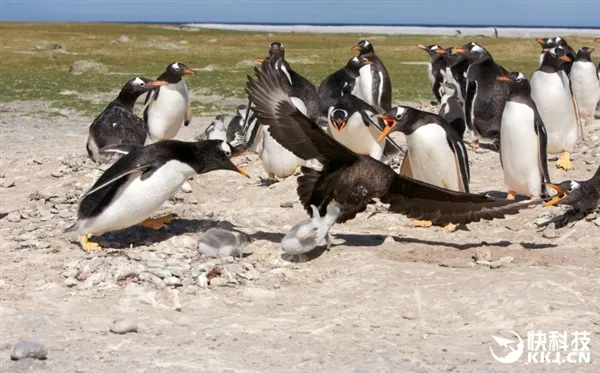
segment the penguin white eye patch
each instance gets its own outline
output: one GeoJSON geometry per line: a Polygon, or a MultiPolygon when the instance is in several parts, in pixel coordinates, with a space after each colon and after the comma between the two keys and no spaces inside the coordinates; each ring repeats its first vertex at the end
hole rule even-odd
{"type": "Polygon", "coordinates": [[[223,151],[226,155],[226,156],[230,156],[231,154],[231,149],[227,143],[226,142],[222,142],[220,146],[223,151]]]}

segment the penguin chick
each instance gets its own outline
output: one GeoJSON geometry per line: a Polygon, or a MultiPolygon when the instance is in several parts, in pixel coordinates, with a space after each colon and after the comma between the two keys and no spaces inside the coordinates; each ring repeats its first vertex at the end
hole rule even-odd
{"type": "Polygon", "coordinates": [[[242,257],[244,248],[254,240],[246,233],[218,228],[211,228],[201,235],[198,240],[197,245],[198,253],[207,257],[227,256],[242,257]]]}
{"type": "Polygon", "coordinates": [[[140,95],[158,87],[168,84],[162,81],[155,81],[142,77],[136,77],[129,80],[122,88],[116,99],[109,103],[105,109],[94,120],[90,125],[88,139],[86,145],[86,149],[90,158],[96,162],[100,162],[101,158],[99,150],[109,145],[114,145],[124,143],[131,144],[144,145],[147,137],[147,128],[146,123],[133,112],[135,103],[140,95]]]}
{"type": "Polygon", "coordinates": [[[445,82],[440,85],[441,105],[438,115],[445,119],[449,123],[451,127],[455,129],[461,139],[463,139],[466,125],[463,107],[459,98],[459,91],[454,83],[445,82]]]}
{"type": "Polygon", "coordinates": [[[317,247],[325,239],[328,249],[332,246],[328,232],[335,223],[340,213],[339,204],[335,201],[331,201],[327,207],[327,211],[325,216],[321,217],[317,208],[315,205],[311,205],[312,215],[310,219],[297,223],[291,229],[282,240],[282,247],[285,252],[292,255],[300,255],[311,251],[317,247]]]}
{"type": "Polygon", "coordinates": [[[219,140],[226,141],[227,135],[227,129],[225,123],[225,115],[221,114],[216,116],[214,121],[207,127],[203,135],[198,136],[196,139],[201,140],[219,140]]]}

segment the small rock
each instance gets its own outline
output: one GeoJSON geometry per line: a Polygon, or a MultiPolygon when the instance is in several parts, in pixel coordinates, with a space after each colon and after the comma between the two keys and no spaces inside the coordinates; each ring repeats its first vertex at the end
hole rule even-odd
{"type": "Polygon", "coordinates": [[[194,238],[187,236],[182,236],[184,237],[180,237],[176,240],[176,244],[178,247],[187,248],[195,248],[196,246],[196,241],[194,238]]]}
{"type": "Polygon", "coordinates": [[[21,214],[17,211],[13,211],[9,213],[8,214],[6,217],[7,220],[14,223],[19,222],[21,219],[21,214]]]}
{"type": "Polygon", "coordinates": [[[164,278],[163,282],[164,280],[165,285],[170,286],[181,286],[181,282],[179,278],[173,276],[169,276],[169,277],[164,278]]]}
{"type": "Polygon", "coordinates": [[[165,269],[159,268],[148,268],[148,272],[152,274],[153,274],[161,279],[164,279],[171,276],[171,272],[165,269]]]}
{"type": "Polygon", "coordinates": [[[285,201],[287,202],[282,202],[280,205],[280,207],[285,208],[292,208],[294,204],[294,202],[292,201],[285,201]]]}
{"type": "Polygon", "coordinates": [[[111,324],[110,329],[111,332],[117,334],[124,334],[132,332],[137,332],[138,328],[137,321],[128,319],[117,319],[111,324]]]}
{"type": "Polygon", "coordinates": [[[185,181],[181,187],[181,191],[185,193],[191,193],[192,191],[191,185],[190,185],[188,181],[185,181]]]}
{"type": "Polygon", "coordinates": [[[140,272],[138,272],[132,268],[127,266],[120,268],[115,277],[115,280],[118,281],[125,280],[126,278],[135,276],[140,272]]]}
{"type": "Polygon", "coordinates": [[[78,60],[73,63],[70,68],[69,73],[73,75],[80,75],[87,72],[92,71],[98,73],[107,73],[108,69],[105,65],[99,62],[94,61],[82,60],[78,60]]]}
{"type": "Polygon", "coordinates": [[[491,262],[486,260],[477,260],[475,263],[478,265],[489,267],[491,266],[491,262]]]}
{"type": "Polygon", "coordinates": [[[438,265],[442,267],[459,268],[471,268],[475,266],[475,263],[471,262],[465,262],[464,260],[452,259],[448,259],[450,260],[445,260],[439,263],[438,265]]]}
{"type": "Polygon", "coordinates": [[[498,260],[490,263],[490,268],[495,269],[503,267],[512,262],[514,258],[510,256],[504,256],[498,260]]]}
{"type": "Polygon", "coordinates": [[[30,241],[34,241],[35,239],[35,238],[32,234],[26,233],[20,235],[15,238],[15,241],[20,242],[30,241]]]}
{"type": "Polygon", "coordinates": [[[598,219],[594,220],[594,223],[595,225],[600,227],[600,218],[596,218],[598,219]]]}
{"type": "Polygon", "coordinates": [[[138,278],[140,281],[151,282],[153,277],[158,277],[153,274],[148,272],[143,272],[139,274],[138,273],[138,278]]]}
{"type": "Polygon", "coordinates": [[[183,266],[183,263],[180,261],[176,259],[172,258],[168,258],[166,261],[166,264],[169,266],[183,266]]]}
{"type": "Polygon", "coordinates": [[[73,278],[77,276],[79,272],[78,268],[72,267],[68,269],[63,273],[63,276],[69,278],[69,277],[73,277],[73,278]]]}
{"type": "Polygon", "coordinates": [[[121,35],[118,40],[121,43],[126,43],[130,41],[130,38],[129,37],[125,35],[121,35]]]}
{"type": "Polygon", "coordinates": [[[19,341],[13,348],[11,352],[11,360],[19,360],[27,358],[31,358],[35,359],[42,360],[46,359],[48,352],[45,346],[41,344],[36,342],[26,341],[19,341]]]}
{"type": "Polygon", "coordinates": [[[4,179],[0,180],[0,187],[7,188],[11,188],[15,186],[16,184],[14,179],[10,179],[2,178],[4,179]]]}
{"type": "Polygon", "coordinates": [[[558,237],[558,235],[555,230],[555,223],[551,223],[547,225],[542,234],[544,238],[552,239],[558,237]]]}
{"type": "Polygon", "coordinates": [[[226,286],[228,282],[227,279],[226,279],[222,277],[216,277],[211,279],[209,284],[210,284],[211,288],[213,286],[226,286]]]}
{"type": "Polygon", "coordinates": [[[183,268],[178,266],[168,266],[166,269],[174,276],[180,278],[182,278],[183,277],[185,272],[183,268]]]}
{"type": "Polygon", "coordinates": [[[393,237],[391,236],[386,236],[383,242],[383,244],[395,244],[395,241],[393,237]]]}
{"type": "Polygon", "coordinates": [[[490,250],[484,247],[480,247],[475,249],[475,254],[474,252],[473,259],[476,261],[488,261],[488,262],[492,260],[492,256],[490,250]]]}
{"type": "Polygon", "coordinates": [[[208,280],[206,272],[204,272],[197,276],[197,285],[202,288],[206,289],[208,285],[208,280]]]}

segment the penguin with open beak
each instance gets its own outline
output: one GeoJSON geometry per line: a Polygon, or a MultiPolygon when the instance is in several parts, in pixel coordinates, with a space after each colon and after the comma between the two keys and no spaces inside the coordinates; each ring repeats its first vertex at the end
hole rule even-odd
{"type": "Polygon", "coordinates": [[[89,241],[89,236],[123,229],[140,223],[156,230],[161,228],[173,218],[169,215],[155,219],[149,219],[152,214],[167,200],[175,194],[186,180],[195,175],[217,170],[228,170],[237,172],[248,177],[245,171],[231,162],[232,148],[225,141],[211,140],[195,142],[186,142],[175,140],[164,140],[146,146],[132,145],[120,145],[103,148],[101,152],[126,154],[106,170],[87,193],[83,197],[79,204],[77,221],[64,232],[77,231],[81,235],[81,244],[85,251],[99,250],[100,246],[96,243],[89,241]]]}
{"type": "Polygon", "coordinates": [[[596,209],[600,207],[600,166],[595,173],[590,179],[583,181],[568,180],[564,181],[559,184],[547,184],[550,188],[557,192],[549,201],[545,202],[544,206],[565,205],[569,206],[574,210],[588,212],[596,209]]]}

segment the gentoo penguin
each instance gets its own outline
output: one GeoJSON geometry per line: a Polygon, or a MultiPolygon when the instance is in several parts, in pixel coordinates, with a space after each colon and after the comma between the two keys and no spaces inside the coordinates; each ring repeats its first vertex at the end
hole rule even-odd
{"type": "Polygon", "coordinates": [[[595,49],[587,47],[583,47],[577,53],[575,61],[571,67],[570,77],[572,93],[578,106],[580,117],[582,121],[587,121],[593,118],[597,104],[600,100],[600,87],[598,75],[596,67],[592,61],[591,54],[595,49]]]}
{"type": "Polygon", "coordinates": [[[545,206],[560,205],[568,205],[574,210],[584,212],[588,212],[600,208],[600,166],[593,176],[589,179],[585,181],[580,181],[568,180],[564,181],[559,184],[547,184],[550,188],[554,189],[557,193],[554,197],[545,203],[545,206]]]}
{"type": "Polygon", "coordinates": [[[311,251],[325,240],[328,250],[331,245],[329,231],[336,221],[340,213],[340,207],[335,201],[331,201],[328,205],[326,215],[321,217],[318,209],[315,205],[311,205],[312,215],[310,219],[300,222],[293,226],[287,234],[283,238],[281,242],[283,251],[291,255],[300,255],[311,251]]]}
{"type": "Polygon", "coordinates": [[[368,205],[376,199],[389,206],[388,211],[402,214],[410,218],[433,220],[434,224],[444,225],[450,223],[461,224],[504,217],[509,214],[516,214],[522,209],[542,201],[519,202],[494,199],[482,194],[473,194],[448,190],[417,180],[399,175],[388,165],[369,156],[357,154],[335,140],[321,129],[319,125],[300,112],[288,96],[281,76],[271,64],[264,64],[258,74],[258,80],[249,75],[246,91],[254,105],[253,110],[263,124],[269,126],[269,132],[276,141],[302,159],[316,159],[323,164],[323,168],[319,171],[305,167],[301,168],[303,175],[298,178],[297,192],[304,209],[311,215],[311,205],[318,206],[320,216],[325,216],[328,204],[333,200],[339,203],[341,212],[335,223],[343,223],[354,218],[357,214],[365,211],[368,205]]]}
{"type": "Polygon", "coordinates": [[[440,93],[442,94],[440,110],[439,109],[438,115],[445,119],[458,134],[461,139],[463,139],[466,127],[463,107],[458,95],[459,95],[459,89],[455,84],[448,82],[444,82],[440,87],[440,93]]]}
{"type": "Polygon", "coordinates": [[[427,52],[430,57],[430,61],[428,65],[428,75],[431,81],[432,85],[432,91],[437,100],[437,101],[441,103],[442,97],[439,91],[440,87],[444,80],[443,72],[445,72],[446,68],[446,61],[443,57],[443,53],[439,53],[438,51],[443,52],[443,48],[438,45],[431,45],[425,46],[420,43],[417,47],[427,52]]]}
{"type": "Polygon", "coordinates": [[[524,75],[518,72],[513,72],[509,74],[496,78],[509,86],[510,93],[502,114],[501,131],[500,153],[505,183],[508,189],[507,199],[514,199],[517,194],[527,195],[534,199],[541,198],[547,195],[545,184],[550,182],[547,164],[547,133],[543,122],[531,97],[531,88],[529,82],[524,75]]]}
{"type": "Polygon", "coordinates": [[[498,146],[500,133],[500,124],[505,103],[508,96],[508,86],[496,80],[499,75],[509,74],[507,70],[495,62],[490,53],[480,45],[473,41],[459,48],[455,48],[453,52],[467,54],[472,61],[467,71],[467,81],[464,111],[467,125],[475,137],[472,145],[477,148],[480,138],[491,140],[498,146]]]}
{"type": "Polygon", "coordinates": [[[466,92],[466,73],[471,63],[471,59],[465,54],[459,54],[454,52],[455,47],[449,47],[443,50],[437,50],[436,53],[440,54],[444,59],[446,66],[445,70],[440,71],[443,77],[443,81],[454,85],[457,90],[457,96],[462,105],[464,105],[464,99],[466,92]]]}
{"type": "Polygon", "coordinates": [[[564,38],[560,36],[550,38],[542,39],[535,39],[542,46],[542,51],[539,57],[539,63],[538,67],[542,64],[544,55],[549,49],[559,47],[565,51],[567,56],[571,59],[571,62],[565,62],[562,67],[568,76],[570,74],[570,70],[572,63],[576,57],[576,53],[574,49],[570,46],[564,38]]]}
{"type": "MultiPolygon", "coordinates": [[[[269,48],[269,58],[275,65],[277,69],[286,79],[287,92],[297,106],[304,106],[309,117],[314,120],[318,120],[320,113],[320,102],[319,95],[315,86],[308,80],[292,69],[290,65],[285,58],[285,53],[284,44],[277,42],[272,42],[269,48]]],[[[257,62],[262,63],[264,59],[258,57],[257,62]]]]}
{"type": "Polygon", "coordinates": [[[225,125],[225,115],[221,114],[215,117],[215,118],[209,125],[206,129],[202,138],[197,138],[197,140],[216,140],[227,141],[227,129],[225,125]]]}
{"type": "MultiPolygon", "coordinates": [[[[600,80],[600,62],[598,64],[597,71],[599,82],[600,80]]],[[[595,42],[600,43],[600,38],[597,38],[596,40],[595,38],[595,42]]]]}
{"type": "Polygon", "coordinates": [[[191,108],[189,103],[188,90],[185,82],[183,76],[187,74],[195,75],[194,71],[190,69],[184,64],[180,62],[173,62],[167,66],[166,71],[156,79],[167,82],[168,84],[152,91],[146,96],[146,106],[144,112],[144,120],[147,124],[150,139],[155,141],[174,138],[182,125],[188,126],[191,120],[191,108]]]}
{"type": "Polygon", "coordinates": [[[329,108],[328,115],[328,132],[335,139],[353,151],[359,154],[369,155],[375,159],[380,160],[385,156],[386,159],[400,153],[400,148],[391,138],[386,138],[386,141],[381,143],[376,140],[381,133],[385,124],[381,122],[376,118],[370,118],[379,112],[361,99],[353,95],[343,95],[334,105],[329,108]]]}
{"type": "Polygon", "coordinates": [[[557,167],[569,170],[573,168],[570,158],[570,154],[579,139],[579,128],[569,87],[565,87],[561,74],[561,64],[571,60],[561,48],[551,48],[544,56],[543,64],[533,73],[531,80],[531,97],[535,103],[540,116],[546,128],[548,136],[547,152],[553,154],[562,153],[556,163],[557,167]]]}
{"type": "Polygon", "coordinates": [[[175,140],[165,140],[145,146],[111,146],[102,149],[108,152],[122,152],[127,153],[104,172],[88,192],[83,196],[78,208],[78,217],[76,222],[64,232],[76,231],[82,235],[81,243],[85,251],[98,250],[100,245],[88,241],[90,235],[99,235],[109,231],[119,230],[141,223],[145,226],[158,230],[173,218],[169,215],[156,219],[148,219],[167,199],[174,195],[185,181],[195,175],[217,170],[229,170],[238,172],[247,177],[247,173],[230,161],[232,149],[225,141],[212,140],[193,142],[186,142],[175,140]]]}
{"type": "MultiPolygon", "coordinates": [[[[407,176],[443,188],[455,191],[468,193],[470,174],[467,151],[463,142],[456,131],[440,116],[432,113],[423,111],[406,106],[400,106],[390,110],[385,114],[378,115],[378,117],[386,122],[386,126],[379,139],[380,140],[393,130],[401,131],[405,135],[408,150],[401,166],[400,175],[407,176]]],[[[428,227],[432,225],[432,221],[414,221],[410,225],[428,227]]],[[[447,231],[454,229],[455,225],[449,225],[443,229],[447,231]]]]}
{"type": "Polygon", "coordinates": [[[248,108],[246,104],[242,104],[237,107],[237,111],[235,116],[231,119],[227,126],[226,141],[230,143],[236,138],[236,134],[242,131],[243,126],[245,122],[245,118],[248,108]]]}
{"type": "Polygon", "coordinates": [[[369,104],[377,106],[387,110],[391,109],[392,91],[391,79],[388,72],[383,62],[375,53],[372,43],[367,40],[362,40],[350,49],[359,51],[359,56],[374,63],[367,66],[363,66],[359,71],[360,75],[359,79],[360,91],[361,93],[357,95],[369,104]]]}
{"type": "Polygon", "coordinates": [[[124,143],[131,144],[144,145],[147,137],[147,128],[146,123],[133,112],[134,105],[140,95],[156,87],[168,84],[162,81],[155,81],[142,77],[136,77],[131,79],[124,85],[116,99],[109,103],[102,113],[96,117],[89,127],[89,133],[86,148],[89,156],[96,162],[100,162],[101,157],[98,150],[109,145],[114,145],[124,143]]]}
{"type": "Polygon", "coordinates": [[[224,257],[230,256],[242,258],[243,256],[244,248],[254,240],[247,234],[239,231],[235,231],[219,228],[211,228],[202,234],[199,238],[196,247],[199,254],[208,257],[215,257],[219,256],[224,257]]]}
{"type": "Polygon", "coordinates": [[[373,64],[374,63],[362,57],[352,57],[343,68],[327,76],[321,83],[318,89],[321,103],[321,115],[326,116],[329,108],[336,103],[341,96],[349,94],[358,94],[360,87],[358,83],[359,71],[362,67],[373,64]]]}

